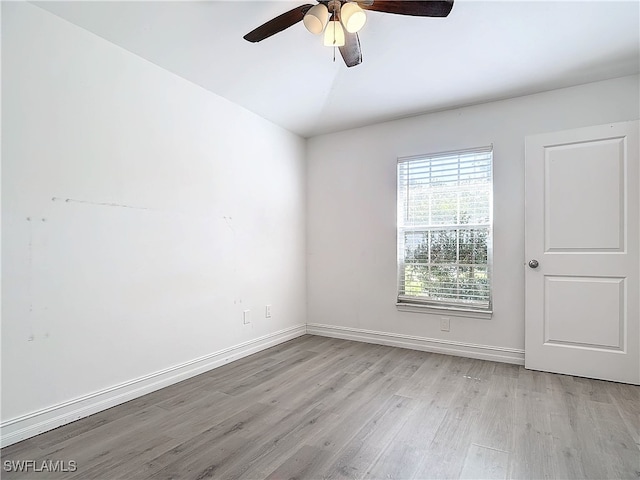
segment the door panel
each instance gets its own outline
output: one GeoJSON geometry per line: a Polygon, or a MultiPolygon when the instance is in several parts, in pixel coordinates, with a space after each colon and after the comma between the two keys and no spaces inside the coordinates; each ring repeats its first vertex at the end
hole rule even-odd
{"type": "Polygon", "coordinates": [[[635,121],[532,136],[526,139],[526,213],[526,260],[538,260],[537,268],[526,267],[525,368],[640,384],[639,270],[639,210],[638,135],[639,123],[635,121]]]}
{"type": "Polygon", "coordinates": [[[625,193],[624,188],[624,150],[625,142],[623,138],[616,138],[591,142],[557,146],[549,146],[545,148],[545,215],[546,251],[620,251],[622,247],[624,214],[623,201],[625,193]],[[599,223],[599,228],[594,229],[594,219],[599,223]],[[578,198],[581,204],[575,203],[578,198]]]}
{"type": "Polygon", "coordinates": [[[569,346],[576,345],[611,350],[622,350],[624,327],[624,308],[625,304],[624,287],[624,279],[612,278],[545,276],[545,289],[546,305],[544,323],[544,342],[548,344],[565,345],[569,346]],[[605,318],[609,321],[599,321],[605,318]]]}

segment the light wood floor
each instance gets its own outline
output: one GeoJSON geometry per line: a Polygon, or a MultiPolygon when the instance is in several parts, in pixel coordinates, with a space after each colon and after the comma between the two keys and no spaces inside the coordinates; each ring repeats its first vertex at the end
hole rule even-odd
{"type": "Polygon", "coordinates": [[[374,478],[378,479],[443,478],[640,478],[640,387],[530,371],[517,366],[312,336],[305,336],[1,450],[2,460],[77,461],[78,471],[64,474],[21,474],[3,472],[3,478],[144,479],[186,478],[259,479],[374,478]]]}

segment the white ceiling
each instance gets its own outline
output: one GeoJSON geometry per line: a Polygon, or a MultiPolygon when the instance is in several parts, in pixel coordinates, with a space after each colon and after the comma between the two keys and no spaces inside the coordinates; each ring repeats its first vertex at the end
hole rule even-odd
{"type": "Polygon", "coordinates": [[[332,48],[322,46],[322,38],[311,35],[300,23],[255,45],[244,40],[243,35],[275,16],[301,4],[316,3],[312,0],[265,1],[37,2],[39,6],[304,137],[370,124],[390,119],[638,73],[640,69],[640,1],[502,1],[496,2],[457,0],[448,18],[423,18],[368,12],[368,21],[360,35],[364,61],[361,65],[347,69],[338,53],[334,64],[332,48]]]}

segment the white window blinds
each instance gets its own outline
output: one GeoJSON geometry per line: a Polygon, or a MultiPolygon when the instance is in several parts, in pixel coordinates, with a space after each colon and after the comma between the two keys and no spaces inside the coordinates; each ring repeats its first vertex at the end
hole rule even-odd
{"type": "Polygon", "coordinates": [[[399,159],[397,175],[398,185],[398,302],[488,310],[491,306],[490,269],[492,226],[492,146],[476,149],[399,159]]]}

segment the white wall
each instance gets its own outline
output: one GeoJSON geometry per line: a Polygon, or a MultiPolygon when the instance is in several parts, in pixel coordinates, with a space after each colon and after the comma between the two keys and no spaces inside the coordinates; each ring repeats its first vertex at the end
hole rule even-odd
{"type": "Polygon", "coordinates": [[[353,328],[435,340],[434,345],[457,348],[460,343],[495,347],[492,352],[513,349],[521,356],[524,345],[524,140],[525,135],[639,118],[639,85],[637,75],[513,99],[399,120],[358,129],[313,138],[308,141],[307,194],[308,323],[334,326],[333,333],[344,336],[353,328]],[[396,308],[396,161],[398,157],[490,145],[494,145],[494,266],[493,289],[494,313],[491,319],[451,317],[451,332],[440,332],[439,315],[399,312],[396,308]]]}
{"type": "Polygon", "coordinates": [[[2,422],[98,392],[298,325],[305,331],[305,144],[304,140],[213,94],[32,5],[2,1],[2,422]],[[242,309],[252,309],[252,324],[242,325],[242,309]],[[264,305],[272,304],[273,317],[264,319],[264,305]]]}

